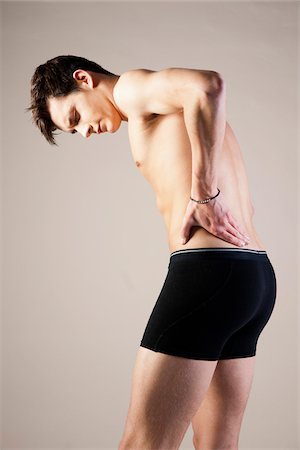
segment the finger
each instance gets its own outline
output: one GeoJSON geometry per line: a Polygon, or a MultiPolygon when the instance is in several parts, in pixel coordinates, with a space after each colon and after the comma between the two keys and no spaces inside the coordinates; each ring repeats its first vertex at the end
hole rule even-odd
{"type": "Polygon", "coordinates": [[[190,230],[190,224],[189,222],[185,222],[181,230],[180,237],[181,235],[181,243],[184,244],[188,241],[189,234],[190,230]]]}
{"type": "Polygon", "coordinates": [[[237,231],[237,234],[236,232],[232,233],[235,234],[242,239],[243,239],[249,240],[250,239],[247,233],[238,223],[232,216],[229,216],[228,219],[228,223],[231,228],[227,231],[233,232],[233,229],[237,231]]]}
{"type": "Polygon", "coordinates": [[[226,231],[231,234],[237,238],[241,241],[248,242],[249,240],[246,236],[239,231],[233,226],[229,223],[227,223],[225,227],[225,231],[226,231]]]}
{"type": "Polygon", "coordinates": [[[232,233],[225,230],[224,230],[219,237],[224,240],[228,242],[238,246],[243,247],[246,245],[246,241],[243,238],[241,239],[237,237],[233,234],[232,233]]]}

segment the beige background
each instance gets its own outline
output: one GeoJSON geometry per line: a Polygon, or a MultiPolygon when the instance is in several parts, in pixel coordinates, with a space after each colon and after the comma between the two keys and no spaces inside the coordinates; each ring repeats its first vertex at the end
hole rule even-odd
{"type": "MultiPolygon", "coordinates": [[[[255,377],[240,436],[240,449],[279,448],[284,450],[299,448],[297,369],[299,354],[299,314],[297,294],[297,162],[297,6],[296,2],[211,2],[93,3],[1,2],[3,24],[2,49],[2,122],[3,137],[2,172],[3,216],[2,389],[2,449],[24,448],[39,449],[89,448],[116,449],[122,433],[128,406],[132,367],[141,337],[167,272],[169,254],[163,222],[156,208],[154,194],[135,166],[130,151],[125,122],[115,135],[94,136],[85,141],[81,136],[59,135],[59,150],[51,147],[31,124],[29,114],[23,111],[29,103],[29,82],[36,66],[59,54],[73,54],[89,58],[118,74],[130,69],[141,67],[157,70],[167,67],[185,67],[218,70],[227,81],[227,118],[234,129],[243,152],[256,213],[254,221],[276,272],[278,285],[277,302],[271,320],[262,333],[258,345],[255,377]]],[[[191,427],[180,448],[192,449],[191,427]]]]}

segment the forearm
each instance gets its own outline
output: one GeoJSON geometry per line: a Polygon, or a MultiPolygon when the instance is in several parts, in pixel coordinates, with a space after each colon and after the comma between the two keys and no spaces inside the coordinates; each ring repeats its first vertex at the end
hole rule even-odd
{"type": "Polygon", "coordinates": [[[196,199],[202,199],[213,196],[217,193],[218,177],[218,170],[220,161],[220,157],[225,133],[226,123],[226,114],[225,107],[226,91],[224,81],[216,77],[212,80],[211,89],[207,92],[195,96],[195,98],[189,98],[183,108],[184,119],[192,150],[192,177],[191,196],[196,199]]]}

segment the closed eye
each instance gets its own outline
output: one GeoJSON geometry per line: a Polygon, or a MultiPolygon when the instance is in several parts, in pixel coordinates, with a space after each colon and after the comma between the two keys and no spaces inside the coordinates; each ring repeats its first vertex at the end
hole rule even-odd
{"type": "MultiPolygon", "coordinates": [[[[77,125],[79,121],[79,117],[78,116],[76,121],[76,111],[74,111],[74,117],[73,126],[77,125]]],[[[77,133],[77,130],[74,130],[70,133],[73,134],[77,133]]]]}

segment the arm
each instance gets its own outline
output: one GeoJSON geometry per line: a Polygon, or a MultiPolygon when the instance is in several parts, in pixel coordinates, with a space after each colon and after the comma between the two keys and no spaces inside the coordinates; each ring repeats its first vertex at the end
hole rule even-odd
{"type": "Polygon", "coordinates": [[[219,159],[222,148],[225,132],[226,125],[225,110],[225,84],[219,74],[212,72],[210,76],[211,80],[205,92],[200,91],[193,98],[187,97],[183,109],[184,119],[188,135],[191,143],[192,155],[192,180],[191,197],[202,200],[208,197],[212,197],[217,193],[218,179],[218,171],[219,159]]]}
{"type": "Polygon", "coordinates": [[[184,119],[192,150],[192,184],[191,197],[200,199],[215,195],[217,183],[218,161],[224,137],[226,124],[225,115],[225,85],[219,74],[215,71],[179,68],[169,68],[156,72],[144,69],[131,70],[122,75],[122,91],[126,93],[127,103],[130,108],[134,108],[137,114],[148,115],[153,113],[160,114],[171,114],[175,112],[183,112],[184,119]]]}
{"type": "MultiPolygon", "coordinates": [[[[156,72],[144,69],[139,69],[127,72],[123,75],[123,92],[126,91],[125,103],[138,115],[167,114],[182,112],[191,144],[192,154],[192,178],[191,197],[200,200],[213,196],[217,193],[218,170],[219,158],[224,138],[226,122],[225,117],[225,85],[220,75],[214,71],[177,68],[170,68],[156,72]]],[[[186,243],[192,226],[200,226],[206,229],[210,233],[235,245],[243,245],[248,240],[245,233],[234,218],[226,204],[226,200],[221,192],[215,199],[204,204],[198,204],[190,200],[188,203],[181,232],[182,243],[186,243]]]]}

